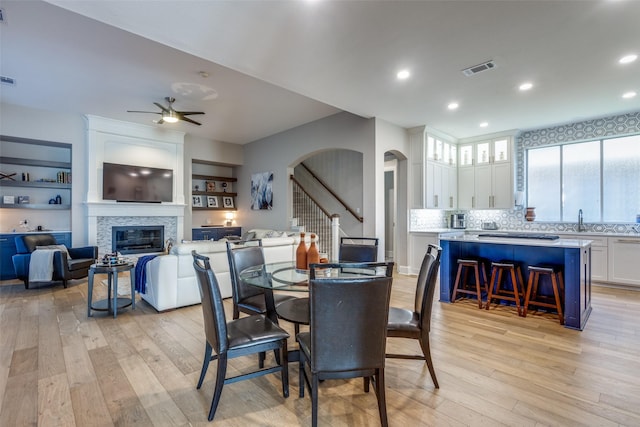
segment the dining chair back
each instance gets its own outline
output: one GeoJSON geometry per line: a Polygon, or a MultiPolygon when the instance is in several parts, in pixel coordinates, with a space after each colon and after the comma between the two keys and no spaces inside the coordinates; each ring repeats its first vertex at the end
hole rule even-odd
{"type": "Polygon", "coordinates": [[[425,360],[435,387],[439,388],[431,356],[429,337],[433,301],[439,268],[442,249],[438,246],[429,244],[421,265],[417,281],[416,291],[413,310],[395,307],[390,307],[387,329],[387,337],[405,338],[419,340],[423,355],[413,355],[389,353],[385,356],[389,358],[412,359],[425,360]]]}
{"type": "MultiPolygon", "coordinates": [[[[251,244],[241,243],[227,242],[227,251],[230,269],[230,276],[232,285],[233,317],[235,319],[239,318],[240,311],[247,314],[266,314],[268,310],[266,296],[266,292],[272,292],[269,290],[247,284],[240,277],[240,273],[246,268],[263,265],[265,261],[261,240],[251,241],[251,244]]],[[[271,293],[275,306],[294,297],[289,295],[277,294],[271,293]]]]}
{"type": "Polygon", "coordinates": [[[192,251],[194,267],[201,294],[204,325],[206,341],[205,348],[205,354],[197,389],[201,388],[210,360],[218,360],[216,380],[208,420],[212,422],[221,396],[223,385],[272,373],[280,372],[282,383],[282,392],[285,399],[289,394],[288,380],[287,345],[289,334],[263,315],[256,314],[227,322],[218,282],[209,262],[209,258],[192,251]],[[226,377],[227,363],[229,359],[257,353],[264,353],[271,350],[279,351],[277,365],[252,371],[229,378],[226,377]]]}
{"type": "Polygon", "coordinates": [[[384,377],[386,331],[389,303],[392,281],[393,263],[379,263],[355,264],[349,263],[349,268],[366,267],[384,267],[384,272],[380,275],[373,275],[369,277],[323,277],[315,272],[318,268],[341,268],[346,264],[315,264],[310,267],[309,292],[310,304],[310,322],[309,331],[297,334],[297,340],[300,346],[299,372],[300,378],[300,397],[304,397],[304,385],[308,387],[312,401],[312,425],[317,426],[318,410],[318,387],[321,380],[365,377],[365,391],[369,391],[369,382],[372,377],[377,398],[380,418],[383,426],[388,425],[386,407],[384,377]]]}
{"type": "Polygon", "coordinates": [[[378,253],[378,238],[360,237],[340,237],[339,255],[338,258],[340,262],[376,262],[378,253]]]}
{"type": "Polygon", "coordinates": [[[249,314],[262,313],[266,313],[266,307],[264,303],[264,289],[254,286],[248,285],[241,280],[239,276],[240,272],[247,268],[266,263],[265,262],[261,239],[255,246],[248,246],[227,241],[227,252],[229,263],[232,288],[233,310],[233,318],[238,319],[240,311],[249,314]]]}

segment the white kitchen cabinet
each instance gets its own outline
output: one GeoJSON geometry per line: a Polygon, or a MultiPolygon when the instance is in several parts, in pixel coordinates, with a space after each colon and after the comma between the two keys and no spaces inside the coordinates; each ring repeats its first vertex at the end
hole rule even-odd
{"type": "Polygon", "coordinates": [[[492,189],[491,208],[498,209],[511,209],[514,205],[514,174],[512,162],[506,162],[502,163],[495,163],[491,166],[492,170],[491,179],[492,189]]]}
{"type": "Polygon", "coordinates": [[[459,147],[460,156],[458,174],[458,207],[462,209],[509,209],[513,207],[514,181],[513,162],[511,158],[511,137],[504,137],[489,140],[479,141],[472,144],[464,144],[459,147]]]}
{"type": "Polygon", "coordinates": [[[472,167],[474,164],[474,144],[465,144],[459,146],[458,149],[459,155],[459,159],[458,163],[460,167],[472,167]]]}
{"type": "Polygon", "coordinates": [[[457,167],[454,165],[447,168],[447,176],[449,195],[449,203],[448,208],[453,209],[457,208],[458,204],[458,176],[457,167]]]}
{"type": "Polygon", "coordinates": [[[474,168],[462,167],[458,167],[458,209],[471,209],[474,207],[475,193],[475,173],[474,168]]]}
{"type": "Polygon", "coordinates": [[[484,165],[474,167],[474,186],[475,190],[472,209],[486,209],[491,208],[491,199],[493,191],[492,168],[490,164],[484,164],[484,165]]]}
{"type": "Polygon", "coordinates": [[[445,137],[433,134],[425,127],[419,127],[409,130],[409,136],[411,155],[411,171],[410,206],[415,209],[427,208],[446,209],[453,209],[457,207],[457,173],[456,169],[457,159],[457,146],[445,137]]]}
{"type": "Polygon", "coordinates": [[[608,282],[630,285],[640,286],[640,275],[637,264],[640,260],[640,237],[610,237],[608,245],[608,282]]]}
{"type": "Polygon", "coordinates": [[[604,282],[608,281],[608,259],[607,261],[608,253],[608,247],[595,246],[594,247],[592,243],[592,260],[591,264],[592,274],[592,281],[604,282]]]}
{"type": "Polygon", "coordinates": [[[603,282],[608,282],[608,241],[607,237],[601,236],[586,235],[579,233],[572,234],[560,235],[560,238],[565,239],[574,239],[591,240],[591,247],[592,251],[591,262],[591,275],[592,281],[603,282]]]}
{"type": "Polygon", "coordinates": [[[456,167],[432,161],[427,161],[425,180],[425,208],[452,209],[456,207],[457,179],[456,167]]]}

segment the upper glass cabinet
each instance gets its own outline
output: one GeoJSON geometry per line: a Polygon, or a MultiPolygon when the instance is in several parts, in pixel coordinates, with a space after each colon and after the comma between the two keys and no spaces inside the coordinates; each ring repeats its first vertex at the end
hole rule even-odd
{"type": "Polygon", "coordinates": [[[474,156],[473,152],[474,146],[472,145],[459,145],[459,152],[460,156],[459,165],[462,166],[472,166],[473,164],[474,156]]]}
{"type": "Polygon", "coordinates": [[[457,152],[455,144],[449,143],[435,137],[428,135],[426,141],[426,159],[429,161],[435,161],[441,163],[452,165],[456,165],[456,154],[457,152]]]}
{"type": "Polygon", "coordinates": [[[485,164],[490,163],[491,159],[490,148],[490,142],[480,142],[482,143],[477,143],[476,148],[476,164],[485,164]]]}
{"type": "Polygon", "coordinates": [[[509,150],[509,139],[499,139],[493,141],[493,162],[501,162],[510,161],[509,150]]]}

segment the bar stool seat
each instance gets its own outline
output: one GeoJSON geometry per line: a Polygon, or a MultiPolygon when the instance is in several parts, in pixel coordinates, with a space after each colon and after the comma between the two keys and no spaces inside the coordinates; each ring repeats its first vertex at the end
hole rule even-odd
{"type": "Polygon", "coordinates": [[[491,277],[488,290],[486,309],[489,310],[492,299],[497,299],[505,301],[514,301],[519,316],[522,316],[521,299],[524,294],[524,283],[521,268],[519,262],[509,261],[491,262],[491,277]],[[504,282],[503,277],[504,272],[510,280],[513,289],[507,289],[503,287],[504,282]]]}
{"type": "Polygon", "coordinates": [[[526,317],[529,306],[535,306],[555,309],[558,314],[560,324],[564,325],[563,305],[564,295],[564,285],[562,272],[560,267],[556,266],[528,266],[529,276],[523,310],[523,317],[526,317]],[[541,276],[549,276],[553,290],[553,296],[542,295],[538,293],[539,284],[541,276]]]}
{"type": "Polygon", "coordinates": [[[483,309],[482,296],[483,290],[487,295],[487,277],[484,260],[480,259],[457,259],[458,267],[451,302],[454,303],[458,297],[458,294],[473,295],[477,298],[479,308],[483,309]],[[473,269],[475,282],[471,284],[468,280],[468,276],[471,269],[473,269]],[[481,282],[480,272],[482,272],[482,280],[481,282]]]}

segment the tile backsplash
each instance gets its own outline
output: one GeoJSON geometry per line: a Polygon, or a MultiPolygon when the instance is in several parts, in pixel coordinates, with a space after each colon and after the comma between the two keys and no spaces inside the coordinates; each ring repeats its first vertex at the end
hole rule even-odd
{"type": "MultiPolygon", "coordinates": [[[[505,210],[465,210],[448,211],[429,209],[414,209],[410,211],[409,226],[410,232],[432,231],[449,227],[449,216],[453,213],[465,213],[467,217],[467,229],[480,230],[483,222],[495,222],[499,230],[512,231],[526,231],[560,233],[565,232],[577,232],[577,217],[575,223],[559,222],[529,222],[524,219],[525,208],[505,210]]],[[[585,223],[586,232],[610,234],[630,234],[635,235],[640,232],[640,224],[626,223],[585,223]]]]}

